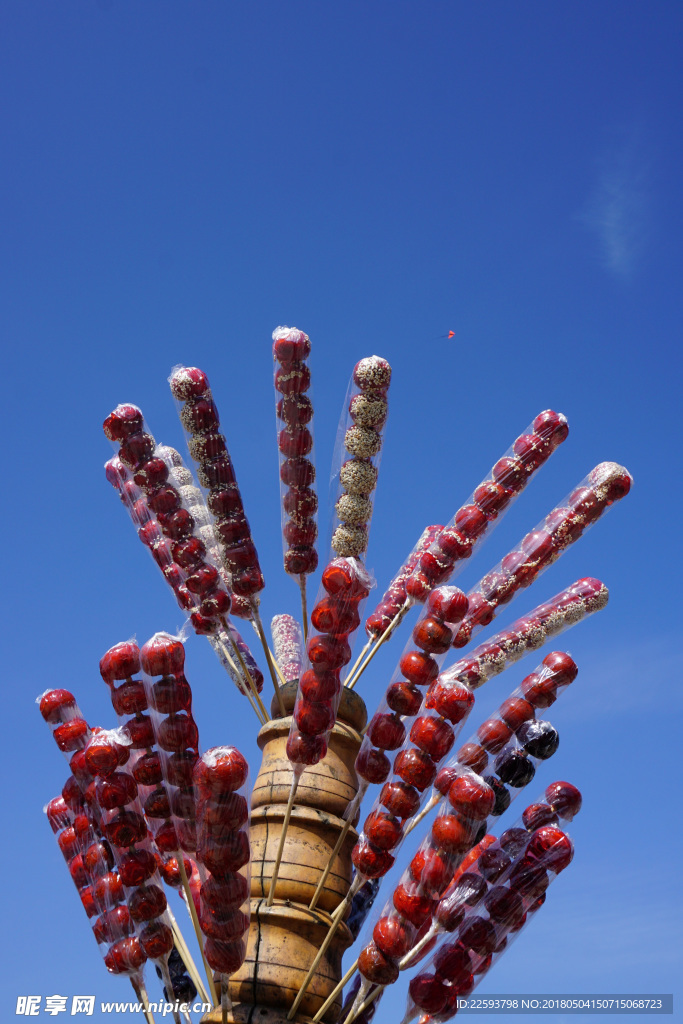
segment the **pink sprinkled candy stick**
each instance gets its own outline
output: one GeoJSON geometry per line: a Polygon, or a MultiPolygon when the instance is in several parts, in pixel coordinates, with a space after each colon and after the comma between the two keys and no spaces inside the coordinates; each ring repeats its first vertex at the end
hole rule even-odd
{"type": "Polygon", "coordinates": [[[273,617],[271,624],[271,632],[275,657],[286,682],[298,681],[301,675],[304,653],[304,648],[301,629],[296,621],[291,615],[281,614],[273,617]]]}
{"type": "Polygon", "coordinates": [[[284,564],[285,572],[298,578],[301,593],[304,641],[308,634],[308,622],[306,596],[306,576],[317,569],[318,555],[316,550],[318,497],[314,487],[315,471],[313,448],[313,405],[311,391],[311,373],[307,361],[311,348],[309,337],[297,328],[282,326],[273,331],[274,384],[276,397],[277,439],[280,462],[280,481],[284,564]]]}
{"type": "Polygon", "coordinates": [[[627,470],[614,463],[601,463],[567,497],[546,516],[536,529],[526,534],[517,546],[468,593],[468,613],[453,641],[453,647],[460,648],[466,646],[475,633],[490,623],[501,606],[510,602],[520,589],[530,586],[541,573],[549,566],[617,501],[629,493],[632,479],[627,470]]]}

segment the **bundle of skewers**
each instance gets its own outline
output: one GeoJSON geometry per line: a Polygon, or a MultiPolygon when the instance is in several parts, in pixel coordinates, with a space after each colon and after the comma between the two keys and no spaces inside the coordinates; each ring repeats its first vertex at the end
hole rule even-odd
{"type": "Polygon", "coordinates": [[[176,448],[157,442],[138,406],[120,404],[104,420],[104,433],[115,449],[104,471],[188,622],[179,636],[160,631],[142,645],[124,639],[104,653],[98,670],[111,695],[114,718],[105,729],[88,725],[71,690],[54,688],[39,696],[39,708],[69,766],[70,777],[45,810],[109,972],[129,979],[151,1022],[145,967],[154,964],[176,1021],[189,1021],[196,996],[212,1019],[241,1020],[231,999],[232,980],[245,966],[255,911],[249,819],[248,764],[232,741],[203,752],[186,669],[185,639],[192,632],[207,639],[238,696],[247,701],[261,728],[280,720],[288,729],[285,745],[287,798],[263,902],[266,910],[279,900],[280,874],[301,781],[326,763],[343,701],[379,689],[383,698],[357,737],[356,786],[305,911],[313,913],[347,843],[352,873],[290,1001],[273,998],[284,1019],[370,1021],[386,988],[407,974],[408,993],[404,1024],[447,1022],[543,905],[550,883],[570,864],[575,846],[565,827],[581,807],[581,794],[571,783],[551,780],[515,823],[497,834],[498,820],[559,747],[559,733],[545,713],[576,679],[578,668],[567,651],[540,649],[608,603],[608,589],[599,579],[581,578],[468,651],[474,637],[631,489],[629,471],[610,461],[597,466],[465,594],[454,582],[522,492],[569,434],[566,417],[549,409],[538,413],[444,525],[427,524],[374,607],[365,607],[376,584],[366,559],[389,405],[392,368],[381,356],[364,357],[353,368],[336,437],[329,550],[321,550],[313,443],[311,341],[302,330],[281,326],[273,332],[274,383],[282,515],[283,567],[298,589],[302,620],[288,614],[273,616],[271,647],[260,612],[265,579],[209,378],[199,367],[177,366],[168,377],[190,456],[187,464],[176,448]],[[531,652],[539,664],[463,744],[456,743],[475,708],[475,691],[531,652]],[[359,955],[311,1006],[308,989],[342,925],[362,941],[359,955]],[[389,679],[372,681],[376,655],[412,616],[408,640],[389,679]],[[397,862],[407,834],[422,828],[422,840],[384,904],[378,898],[383,880],[397,862]],[[168,889],[184,904],[198,952],[194,956],[169,905],[168,889]],[[321,563],[320,584],[309,610],[308,581],[321,563]],[[273,690],[272,704],[263,691],[267,677],[273,690]],[[367,642],[355,644],[363,624],[367,642]]]}

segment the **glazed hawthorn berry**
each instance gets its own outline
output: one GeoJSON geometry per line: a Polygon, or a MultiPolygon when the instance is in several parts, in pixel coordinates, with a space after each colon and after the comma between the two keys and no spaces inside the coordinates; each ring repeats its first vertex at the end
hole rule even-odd
{"type": "Polygon", "coordinates": [[[384,750],[396,750],[403,745],[405,738],[405,728],[401,720],[396,714],[378,713],[373,716],[367,730],[367,737],[374,746],[384,750]]]}
{"type": "Polygon", "coordinates": [[[534,708],[530,702],[522,698],[516,698],[512,697],[503,702],[500,706],[498,713],[502,719],[510,728],[514,733],[525,722],[534,718],[534,708]]]}
{"type": "Polygon", "coordinates": [[[97,876],[111,870],[114,864],[113,855],[108,843],[104,841],[97,841],[88,847],[82,857],[83,865],[87,873],[92,876],[97,876]]]}
{"type": "Polygon", "coordinates": [[[143,817],[135,811],[120,811],[113,819],[104,826],[105,835],[113,845],[120,848],[133,846],[147,837],[147,826],[143,817]]]}
{"type": "Polygon", "coordinates": [[[246,950],[242,940],[236,940],[228,942],[207,938],[204,949],[207,961],[212,969],[222,974],[231,975],[241,966],[244,960],[246,950]]]}
{"type": "Polygon", "coordinates": [[[247,780],[248,772],[248,765],[244,757],[234,746],[219,746],[209,749],[196,763],[193,774],[193,780],[200,793],[205,796],[220,795],[224,793],[233,792],[241,788],[247,780]]]}
{"type": "Polygon", "coordinates": [[[366,878],[379,878],[386,874],[393,864],[395,859],[387,850],[383,850],[376,847],[365,838],[361,837],[352,850],[352,861],[358,872],[366,878]]]}
{"type": "Polygon", "coordinates": [[[152,707],[159,713],[164,715],[173,714],[183,711],[189,712],[191,705],[191,691],[189,685],[183,677],[165,676],[152,685],[150,695],[152,707]]]}
{"type": "Polygon", "coordinates": [[[154,836],[155,843],[158,849],[162,853],[171,853],[175,851],[179,848],[179,839],[174,825],[171,821],[167,821],[157,830],[154,836]]]}
{"type": "Polygon", "coordinates": [[[301,733],[312,736],[322,735],[330,730],[334,724],[335,716],[331,701],[314,703],[304,699],[297,700],[294,716],[296,724],[301,733]]]}
{"type": "Polygon", "coordinates": [[[139,785],[148,786],[154,786],[161,782],[162,778],[162,770],[158,753],[152,752],[143,755],[138,759],[133,768],[132,773],[135,780],[139,785]]]}
{"type": "Polygon", "coordinates": [[[449,650],[452,638],[452,632],[445,624],[434,617],[428,616],[417,623],[413,630],[413,640],[416,646],[428,653],[439,655],[445,653],[449,650]]]}
{"type": "Polygon", "coordinates": [[[62,790],[62,798],[69,809],[76,813],[82,808],[84,800],[81,788],[75,777],[71,776],[66,782],[62,790]]]}
{"type": "Polygon", "coordinates": [[[453,724],[457,724],[465,719],[469,713],[474,703],[474,696],[468,688],[460,683],[438,679],[429,689],[425,702],[427,708],[436,710],[440,716],[453,724]]]}
{"type": "Polygon", "coordinates": [[[40,699],[39,706],[40,713],[46,722],[51,723],[55,723],[63,721],[64,717],[74,710],[76,706],[75,696],[65,689],[55,689],[46,692],[40,699]]]}
{"type": "Polygon", "coordinates": [[[459,750],[457,754],[457,760],[460,764],[470,768],[477,774],[482,774],[488,763],[488,756],[483,747],[476,743],[466,742],[459,750]]]}
{"type": "Polygon", "coordinates": [[[558,816],[547,803],[537,803],[528,806],[523,813],[523,818],[524,826],[530,833],[544,825],[551,824],[557,825],[559,821],[558,816]]]}
{"type": "Polygon", "coordinates": [[[439,898],[449,885],[452,877],[452,867],[450,857],[442,851],[428,847],[419,849],[410,863],[410,873],[415,882],[421,886],[423,892],[432,897],[439,898]]]}
{"type": "Polygon", "coordinates": [[[318,602],[315,607],[311,616],[311,622],[315,629],[322,633],[332,633],[336,635],[347,635],[355,630],[361,622],[356,604],[343,603],[328,597],[318,602]]]}
{"type": "Polygon", "coordinates": [[[361,951],[358,960],[358,969],[365,979],[375,984],[385,985],[394,983],[399,975],[399,967],[381,951],[373,941],[361,951]]]}
{"type": "Polygon", "coordinates": [[[289,549],[285,554],[284,559],[284,567],[286,572],[292,575],[297,575],[308,574],[314,572],[318,564],[318,554],[314,547],[308,546],[298,546],[289,549]]]}
{"type": "Polygon", "coordinates": [[[172,550],[173,560],[184,569],[194,569],[201,564],[206,553],[206,548],[203,542],[197,537],[191,537],[184,540],[175,542],[172,546],[172,550]]]}
{"type": "Polygon", "coordinates": [[[559,745],[559,735],[552,725],[548,721],[536,720],[524,723],[517,731],[517,738],[529,755],[542,760],[549,758],[555,753],[559,745]]]}
{"type": "Polygon", "coordinates": [[[315,765],[324,757],[327,750],[327,744],[324,736],[311,736],[305,735],[298,731],[289,734],[286,746],[286,753],[289,760],[292,764],[305,765],[315,765]]]}
{"type": "Polygon", "coordinates": [[[416,928],[421,928],[431,916],[436,901],[416,891],[410,891],[400,882],[394,890],[393,899],[393,905],[400,914],[416,928]]]}
{"type": "Polygon", "coordinates": [[[88,731],[88,727],[86,722],[82,718],[78,717],[57,726],[53,733],[53,737],[60,750],[64,752],[71,752],[83,747],[88,731]]]}
{"type": "MultiPolygon", "coordinates": [[[[312,545],[315,541],[318,533],[316,523],[312,518],[299,523],[297,523],[292,520],[285,524],[283,531],[283,535],[288,544],[294,546],[307,546],[312,545]]],[[[337,632],[343,632],[343,630],[337,630],[337,632]]]]}
{"type": "Polygon", "coordinates": [[[170,802],[166,791],[161,787],[152,791],[144,801],[143,808],[146,818],[167,819],[171,817],[170,802]]]}
{"type": "Polygon", "coordinates": [[[150,921],[164,913],[167,903],[166,897],[162,890],[156,885],[146,885],[138,887],[128,900],[128,905],[131,917],[136,922],[150,921]]]}
{"type": "Polygon", "coordinates": [[[418,713],[422,703],[422,693],[415,685],[405,681],[398,681],[389,686],[386,693],[386,702],[391,710],[402,716],[412,717],[418,713]]]}
{"type": "Polygon", "coordinates": [[[143,419],[141,410],[136,406],[129,404],[119,404],[106,419],[103,424],[104,433],[110,441],[121,441],[132,434],[138,433],[142,429],[143,419]]]}
{"type": "Polygon", "coordinates": [[[106,910],[121,900],[123,896],[123,886],[119,874],[115,872],[109,872],[98,879],[92,888],[92,893],[95,904],[102,910],[106,910]]]}
{"type": "Polygon", "coordinates": [[[488,784],[472,776],[462,775],[454,781],[449,790],[448,797],[450,804],[463,818],[481,821],[486,819],[492,813],[495,802],[495,796],[488,784]]]}
{"type": "Polygon", "coordinates": [[[422,715],[416,719],[411,728],[410,739],[419,749],[430,755],[435,762],[441,761],[450,751],[454,742],[454,733],[451,726],[441,718],[429,715],[422,715]]]}
{"type": "Polygon", "coordinates": [[[209,838],[203,841],[198,853],[199,858],[210,872],[219,879],[227,872],[236,872],[248,862],[250,854],[248,835],[243,831],[222,836],[220,843],[209,838]]]}
{"type": "MultiPolygon", "coordinates": [[[[452,572],[453,564],[453,560],[437,547],[433,550],[429,550],[421,554],[418,563],[419,571],[413,578],[415,579],[421,577],[427,580],[430,588],[444,582],[452,572]]],[[[413,596],[409,588],[408,591],[413,596]]]]}
{"type": "Polygon", "coordinates": [[[502,849],[514,859],[525,849],[529,838],[525,828],[511,827],[502,833],[499,842],[502,849]]]}
{"type": "Polygon", "coordinates": [[[299,457],[295,458],[288,458],[282,464],[280,470],[280,477],[283,483],[290,487],[308,487],[315,481],[315,469],[310,460],[304,457],[299,457]]]}
{"type": "Polygon", "coordinates": [[[181,367],[173,373],[169,381],[171,392],[178,401],[186,401],[193,398],[199,398],[209,390],[209,382],[207,376],[201,369],[194,367],[181,367]]]}
{"type": "Polygon", "coordinates": [[[396,915],[391,914],[381,917],[373,929],[373,940],[379,949],[390,959],[399,959],[407,953],[411,946],[412,930],[396,915]]]}
{"type": "Polygon", "coordinates": [[[557,697],[557,685],[552,675],[545,675],[534,672],[525,677],[521,684],[521,689],[525,699],[536,708],[546,708],[552,705],[555,701],[557,697]]]}
{"type": "Polygon", "coordinates": [[[410,748],[399,752],[394,762],[394,772],[406,782],[422,792],[432,784],[436,776],[436,767],[431,757],[421,750],[410,748]]]}
{"type": "Polygon", "coordinates": [[[384,784],[379,797],[380,802],[390,813],[398,818],[405,819],[412,817],[419,810],[420,799],[419,794],[415,788],[401,781],[393,781],[384,784]]]}
{"type": "Polygon", "coordinates": [[[530,841],[527,851],[527,857],[531,860],[539,863],[557,873],[565,869],[573,858],[573,845],[571,840],[561,829],[553,825],[544,825],[535,832],[530,841]]]}
{"type": "Polygon", "coordinates": [[[509,928],[519,924],[524,916],[524,905],[518,892],[504,886],[495,886],[484,896],[484,903],[492,921],[502,924],[509,928]]]}
{"type": "Polygon", "coordinates": [[[439,977],[425,972],[412,978],[409,984],[409,993],[414,1004],[427,1014],[438,1015],[444,1008],[448,1000],[449,989],[439,977]]]}
{"type": "Polygon", "coordinates": [[[428,655],[419,651],[408,651],[402,657],[399,664],[400,671],[409,681],[418,686],[427,686],[435,680],[438,674],[438,663],[428,655]]]}
{"type": "Polygon", "coordinates": [[[549,883],[547,872],[543,866],[523,859],[513,867],[509,877],[509,884],[511,888],[515,889],[528,899],[538,899],[544,895],[549,883]]]}
{"type": "Polygon", "coordinates": [[[500,484],[505,488],[514,491],[520,490],[525,478],[525,472],[524,467],[520,459],[512,457],[503,457],[493,467],[492,474],[494,481],[500,484]]]}
{"type": "Polygon", "coordinates": [[[72,826],[64,828],[58,836],[57,841],[61,851],[66,859],[70,860],[78,854],[79,844],[78,838],[72,826]]]}
{"type": "Polygon", "coordinates": [[[524,751],[519,749],[513,749],[502,752],[496,759],[494,768],[501,781],[515,788],[520,788],[528,784],[535,775],[535,768],[532,762],[524,751]]]}
{"type": "Polygon", "coordinates": [[[512,493],[499,483],[492,481],[486,481],[477,488],[474,493],[474,500],[479,509],[488,517],[495,518],[500,511],[509,503],[512,493]]]}
{"type": "Polygon", "coordinates": [[[150,675],[157,676],[173,675],[179,673],[184,668],[185,654],[184,647],[181,641],[167,634],[158,633],[143,645],[140,651],[140,660],[143,670],[150,675]]]}
{"type": "Polygon", "coordinates": [[[128,909],[125,905],[119,905],[108,910],[99,917],[93,928],[93,932],[98,942],[114,942],[132,933],[133,927],[128,909]]]}
{"type": "Polygon", "coordinates": [[[432,827],[432,840],[439,849],[448,854],[458,854],[466,852],[473,845],[474,837],[472,825],[468,822],[455,815],[447,814],[441,814],[435,821],[432,827]]]}
{"type": "Polygon", "coordinates": [[[454,624],[460,621],[467,612],[467,599],[465,595],[459,588],[450,586],[443,586],[433,590],[428,599],[428,610],[431,616],[442,622],[454,624]]]}
{"type": "Polygon", "coordinates": [[[384,753],[380,750],[367,747],[361,750],[356,760],[355,767],[359,775],[366,781],[373,784],[381,784],[386,780],[390,772],[391,768],[390,762],[384,753]]]}
{"type": "Polygon", "coordinates": [[[304,394],[287,395],[280,399],[277,405],[277,416],[289,425],[305,425],[313,418],[313,407],[310,398],[304,394]]]}
{"type": "Polygon", "coordinates": [[[570,783],[562,781],[557,781],[549,785],[545,791],[546,799],[554,811],[565,820],[572,820],[575,815],[579,813],[582,805],[582,797],[580,791],[570,783]]]}
{"type": "Polygon", "coordinates": [[[324,701],[333,698],[340,692],[341,684],[339,673],[325,670],[315,672],[309,669],[302,674],[299,685],[302,697],[308,701],[324,701]]]}
{"type": "Polygon", "coordinates": [[[351,652],[349,645],[345,639],[339,639],[329,635],[312,637],[308,642],[307,651],[312,667],[327,670],[333,671],[342,667],[350,662],[351,652]]]}
{"type": "Polygon", "coordinates": [[[140,885],[151,877],[156,869],[156,862],[153,854],[145,850],[130,850],[119,860],[119,872],[123,885],[132,887],[140,885]]]}
{"type": "Polygon", "coordinates": [[[485,721],[478,729],[477,734],[479,740],[483,748],[491,753],[498,753],[509,740],[512,735],[512,729],[503,721],[497,718],[493,718],[485,721]]]}
{"type": "Polygon", "coordinates": [[[471,974],[471,957],[469,951],[459,942],[444,944],[434,956],[434,969],[439,975],[455,985],[471,974]]]}
{"type": "Polygon", "coordinates": [[[498,942],[496,930],[493,924],[485,918],[478,916],[471,916],[461,926],[459,930],[459,937],[462,944],[481,956],[493,952],[498,942]]]}
{"type": "Polygon", "coordinates": [[[494,776],[486,775],[483,779],[487,784],[493,790],[495,799],[493,809],[491,813],[495,816],[501,816],[509,806],[511,801],[511,795],[505,786],[494,776]]]}
{"type": "Polygon", "coordinates": [[[172,951],[174,944],[173,933],[168,926],[158,921],[153,921],[142,929],[139,935],[139,941],[142,948],[148,958],[153,960],[166,956],[172,951]]]}
{"type": "Polygon", "coordinates": [[[196,748],[198,741],[198,731],[196,725],[190,715],[182,714],[167,717],[158,724],[157,735],[159,747],[163,750],[171,752],[179,752],[188,748],[196,748]]]}
{"type": "Polygon", "coordinates": [[[438,771],[434,781],[434,788],[443,796],[447,796],[451,786],[455,779],[459,777],[461,771],[458,765],[446,765],[438,771]]]}
{"type": "Polygon", "coordinates": [[[486,528],[488,520],[485,514],[476,505],[470,504],[460,508],[456,514],[455,519],[455,526],[461,535],[468,539],[473,540],[482,534],[486,528]]]}
{"type": "Polygon", "coordinates": [[[366,818],[363,828],[365,834],[372,844],[382,850],[391,850],[396,846],[402,837],[402,828],[400,822],[394,817],[381,811],[374,811],[366,818]]]}
{"type": "Polygon", "coordinates": [[[551,673],[556,686],[560,686],[572,683],[579,671],[576,664],[570,656],[564,652],[557,651],[553,651],[543,659],[543,664],[551,673]]]}
{"type": "Polygon", "coordinates": [[[121,716],[138,714],[146,710],[148,706],[143,681],[130,679],[125,681],[117,687],[112,687],[111,694],[112,704],[117,715],[121,716]]]}
{"type": "Polygon", "coordinates": [[[479,872],[486,881],[492,883],[498,880],[510,867],[512,863],[512,856],[504,849],[496,845],[485,850],[480,854],[477,864],[479,872]]]}
{"type": "Polygon", "coordinates": [[[248,886],[245,877],[237,873],[228,874],[226,873],[220,882],[211,876],[207,876],[206,880],[201,885],[201,900],[210,907],[217,910],[224,909],[236,909],[244,903],[248,895],[248,886]]]}
{"type": "Polygon", "coordinates": [[[108,951],[104,958],[104,962],[108,970],[114,974],[135,974],[145,962],[146,956],[136,937],[131,936],[122,939],[110,946],[108,951]]]}

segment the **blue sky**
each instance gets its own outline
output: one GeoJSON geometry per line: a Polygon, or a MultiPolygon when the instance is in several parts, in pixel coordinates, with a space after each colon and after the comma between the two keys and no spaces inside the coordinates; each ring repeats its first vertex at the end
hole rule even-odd
{"type": "MultiPolygon", "coordinates": [[[[21,993],[89,993],[116,999],[125,988],[106,974],[40,808],[62,786],[66,769],[32,701],[54,684],[74,689],[89,721],[109,725],[113,715],[96,664],[111,643],[180,626],[181,616],[101,473],[110,450],[99,425],[118,401],[138,402],[158,439],[180,446],[183,439],[165,379],[172,364],[202,365],[212,380],[266,576],[263,616],[297,608],[297,590],[282,570],[269,334],[278,323],[296,324],[312,336],[317,461],[325,482],[340,409],[351,368],[362,355],[381,353],[395,368],[369,561],[383,587],[427,523],[446,521],[540,408],[553,407],[567,414],[571,434],[460,580],[468,588],[600,460],[622,461],[636,478],[632,494],[498,619],[501,626],[583,574],[601,577],[612,590],[609,607],[564,638],[581,669],[577,682],[548,715],[561,733],[561,748],[537,781],[568,778],[584,790],[584,810],[573,826],[578,853],[541,912],[479,992],[675,991],[680,912],[677,802],[680,721],[679,600],[681,237],[681,7],[671,3],[399,3],[38,2],[26,0],[0,10],[0,204],[0,327],[4,356],[5,587],[6,768],[5,924],[0,945],[9,1014],[21,993]]],[[[203,639],[188,641],[188,666],[203,744],[237,741],[258,767],[252,724],[203,639]]],[[[527,662],[488,685],[478,696],[470,731],[522,679],[527,662]]],[[[373,710],[403,645],[399,638],[378,658],[361,691],[373,710]]],[[[406,986],[399,985],[382,1004],[379,1021],[401,1019],[406,986]]]]}

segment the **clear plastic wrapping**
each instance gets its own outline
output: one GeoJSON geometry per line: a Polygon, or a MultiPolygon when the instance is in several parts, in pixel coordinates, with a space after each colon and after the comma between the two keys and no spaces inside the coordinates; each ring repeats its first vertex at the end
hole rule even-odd
{"type": "Polygon", "coordinates": [[[323,572],[318,598],[311,614],[311,625],[316,632],[308,638],[307,653],[299,683],[293,717],[286,748],[287,755],[294,768],[295,776],[300,776],[306,766],[317,764],[325,756],[329,735],[335,724],[342,688],[340,672],[351,659],[351,649],[348,639],[360,624],[362,608],[374,582],[359,559],[341,557],[332,560],[323,572]]]}
{"type": "Polygon", "coordinates": [[[318,559],[315,543],[318,533],[317,521],[318,497],[314,487],[315,475],[313,422],[313,405],[311,391],[311,373],[307,361],[311,348],[309,336],[296,328],[283,326],[273,331],[274,386],[276,394],[276,416],[279,459],[284,568],[287,573],[294,576],[308,575],[317,569],[318,559]]]}
{"type": "Polygon", "coordinates": [[[477,632],[492,621],[500,607],[509,603],[521,589],[530,586],[540,574],[558,559],[567,547],[571,545],[617,501],[629,493],[632,479],[627,470],[615,463],[604,462],[595,467],[567,497],[548,514],[536,528],[525,535],[516,547],[505,556],[468,594],[468,611],[453,641],[453,647],[460,648],[466,646],[477,632]]]}
{"type": "Polygon", "coordinates": [[[474,690],[529,653],[540,648],[549,640],[554,638],[589,615],[604,608],[608,604],[609,592],[606,586],[598,579],[587,577],[579,580],[546,602],[538,606],[465,656],[441,673],[436,685],[438,689],[447,688],[449,684],[460,683],[474,690]]]}
{"type": "Polygon", "coordinates": [[[524,433],[519,436],[503,457],[497,461],[488,475],[479,485],[465,504],[461,506],[427,551],[421,555],[413,572],[406,584],[407,594],[413,600],[424,602],[434,587],[452,580],[463,567],[463,561],[469,558],[525,487],[532,476],[566,438],[569,430],[566,417],[551,410],[546,410],[538,415],[524,433]]]}
{"type": "Polygon", "coordinates": [[[273,617],[271,624],[271,633],[275,658],[286,682],[298,681],[301,675],[304,654],[303,639],[300,626],[290,614],[281,614],[273,617]]]}
{"type": "Polygon", "coordinates": [[[243,963],[246,953],[246,934],[249,928],[250,860],[248,786],[248,765],[241,753],[233,746],[211,748],[196,761],[193,774],[197,813],[197,855],[201,880],[198,914],[200,925],[205,937],[204,954],[209,966],[222,976],[223,999],[226,999],[226,981],[243,963]]]}
{"type": "Polygon", "coordinates": [[[388,362],[377,355],[361,359],[355,366],[347,392],[344,410],[340,421],[332,464],[332,505],[334,509],[331,543],[333,556],[363,559],[367,549],[369,528],[373,510],[372,494],[376,486],[382,450],[383,436],[388,410],[387,397],[391,379],[391,368],[388,362]]]}
{"type": "MultiPolygon", "coordinates": [[[[251,531],[233,466],[224,435],[220,433],[219,413],[211,393],[208,377],[199,368],[176,366],[169,377],[170,388],[177,404],[181,423],[185,432],[190,455],[196,464],[199,482],[207,494],[207,506],[214,518],[215,532],[222,559],[222,563],[228,574],[232,593],[250,602],[254,602],[265,585],[251,531]]],[[[235,608],[235,615],[245,606],[241,604],[235,608]]]]}
{"type": "Polygon", "coordinates": [[[378,639],[388,628],[392,622],[401,612],[409,599],[407,593],[407,582],[417,565],[422,554],[427,551],[443,529],[443,525],[432,525],[425,528],[417,542],[397,573],[393,578],[371,615],[366,619],[365,628],[367,635],[373,639],[378,639]]]}

